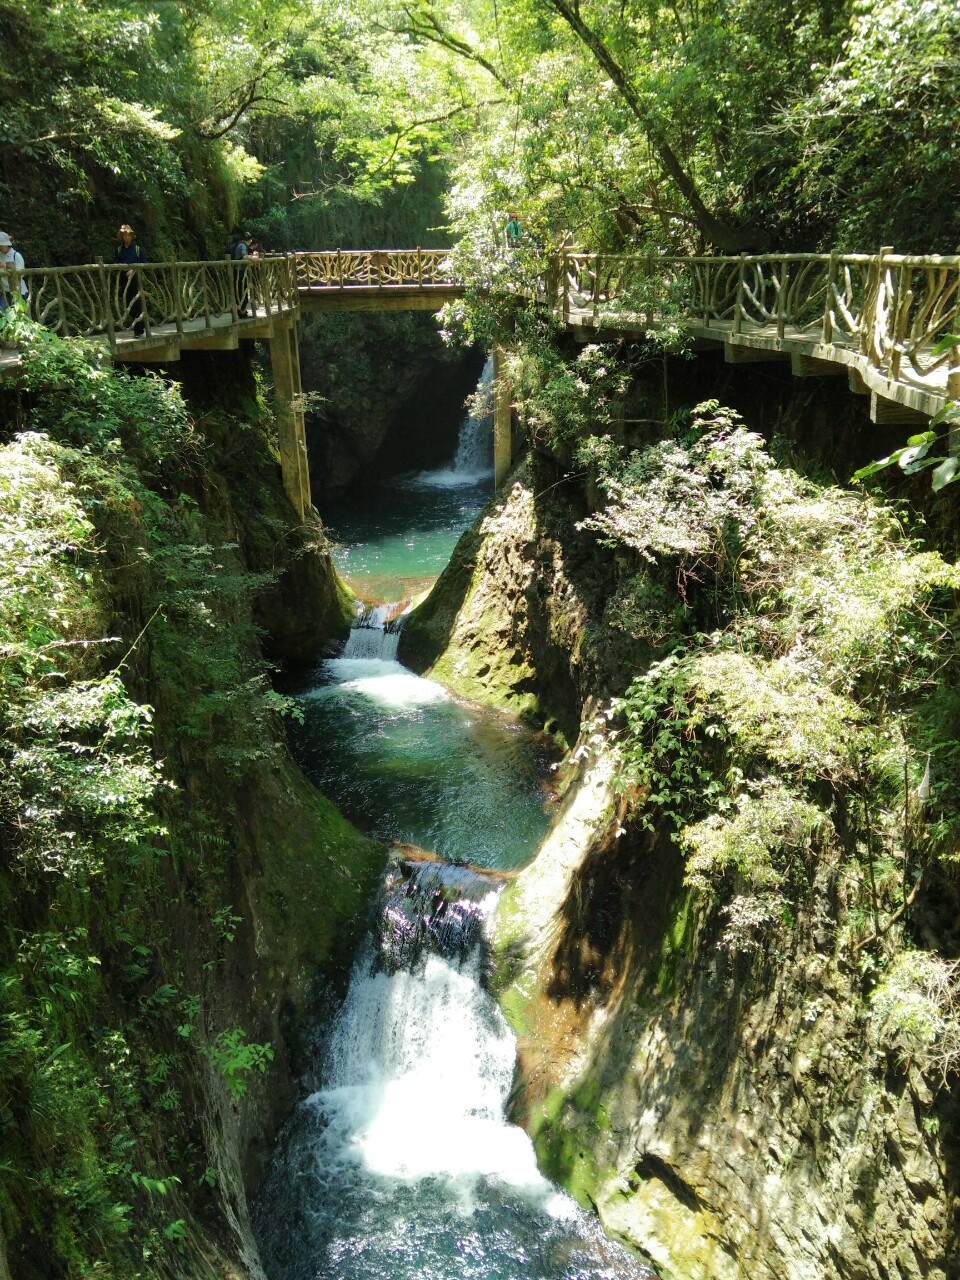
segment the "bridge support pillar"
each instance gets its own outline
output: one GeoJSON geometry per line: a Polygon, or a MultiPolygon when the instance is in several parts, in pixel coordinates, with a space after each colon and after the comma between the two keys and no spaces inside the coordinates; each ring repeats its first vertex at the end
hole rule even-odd
{"type": "Polygon", "coordinates": [[[495,488],[500,489],[505,481],[512,463],[512,407],[510,389],[504,368],[505,354],[501,346],[496,344],[493,353],[494,429],[494,472],[495,488]]]}
{"type": "Polygon", "coordinates": [[[288,327],[276,326],[269,342],[274,389],[277,401],[278,432],[282,474],[285,490],[301,521],[311,504],[310,486],[306,445],[298,342],[296,326],[292,324],[288,327]]]}
{"type": "MultiPolygon", "coordinates": [[[[955,347],[953,355],[956,362],[948,371],[945,396],[947,404],[960,402],[960,349],[955,347]]],[[[948,451],[951,456],[960,456],[960,422],[951,419],[948,430],[948,451]]]]}

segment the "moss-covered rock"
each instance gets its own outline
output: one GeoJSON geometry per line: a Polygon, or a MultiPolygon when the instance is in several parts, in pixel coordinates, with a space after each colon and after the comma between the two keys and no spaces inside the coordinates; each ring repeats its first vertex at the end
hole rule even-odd
{"type": "Polygon", "coordinates": [[[365,923],[365,907],[387,850],[359,833],[301,776],[289,753],[261,642],[264,628],[278,618],[270,653],[279,658],[317,650],[343,627],[344,603],[318,523],[299,525],[284,496],[269,416],[236,418],[209,408],[204,440],[177,391],[159,380],[114,373],[95,352],[45,339],[35,362],[24,360],[25,391],[15,409],[26,434],[0,443],[0,539],[7,550],[0,572],[0,847],[0,895],[5,928],[0,933],[0,1234],[15,1280],[79,1280],[97,1270],[118,1280],[144,1275],[203,1279],[261,1276],[246,1205],[293,1093],[303,1023],[321,982],[342,983],[365,923]]]}
{"type": "MultiPolygon", "coordinates": [[[[707,478],[673,441],[662,445],[670,482],[649,461],[589,523],[639,554],[596,549],[593,564],[575,532],[521,481],[480,531],[455,590],[440,598],[428,633],[431,668],[451,680],[476,670],[477,611],[521,652],[543,715],[565,649],[564,685],[589,713],[591,695],[629,686],[616,742],[586,714],[561,812],[534,863],[503,891],[495,925],[496,981],[521,1051],[513,1113],[531,1132],[543,1166],[675,1280],[876,1280],[956,1275],[955,1103],[931,1055],[883,1039],[881,1006],[869,1001],[871,953],[887,957],[897,948],[907,889],[898,878],[904,863],[903,746],[887,748],[891,697],[933,719],[942,745],[955,701],[949,691],[932,707],[893,654],[926,642],[930,603],[947,635],[955,570],[901,542],[882,509],[773,471],[753,438],[716,435],[707,478]],[[873,820],[884,824],[885,855],[874,860],[857,834],[859,788],[869,788],[873,820]],[[674,650],[690,630],[688,665],[671,656],[644,681],[643,636],[674,650]],[[769,691],[815,643],[819,660],[771,703],[769,691]],[[580,625],[572,637],[562,584],[576,580],[580,625]],[[763,579],[755,610],[737,575],[757,567],[763,579]],[[548,559],[563,570],[551,592],[539,567],[548,559]],[[634,673],[618,629],[637,633],[634,673]],[[857,705],[847,716],[833,715],[842,697],[857,705]],[[896,666],[889,696],[874,697],[896,666]]],[[[925,906],[921,927],[936,945],[935,927],[952,947],[953,929],[925,906]]],[[[942,994],[937,1025],[955,1027],[949,994],[942,994]]],[[[955,679],[948,649],[940,649],[942,679],[955,679]]],[[[952,807],[952,779],[942,774],[943,802],[952,807]]],[[[941,957],[934,971],[947,981],[950,963],[941,957]]]]}

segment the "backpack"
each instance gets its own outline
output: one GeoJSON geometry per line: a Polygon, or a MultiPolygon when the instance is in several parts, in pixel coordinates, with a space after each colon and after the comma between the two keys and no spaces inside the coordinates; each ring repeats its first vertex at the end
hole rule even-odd
{"type": "Polygon", "coordinates": [[[246,245],[244,240],[240,239],[231,243],[228,251],[229,257],[233,260],[243,260],[247,255],[246,245]]]}

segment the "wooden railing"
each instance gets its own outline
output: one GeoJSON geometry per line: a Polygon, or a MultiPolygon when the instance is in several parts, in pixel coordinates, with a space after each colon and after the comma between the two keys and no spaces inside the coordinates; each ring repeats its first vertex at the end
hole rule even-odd
{"type": "Polygon", "coordinates": [[[960,256],[911,256],[884,250],[877,254],[806,254],[743,256],[737,258],[607,256],[569,251],[562,255],[553,293],[557,307],[568,320],[587,317],[594,323],[634,316],[653,328],[670,313],[699,332],[726,335],[762,335],[806,345],[821,359],[831,347],[839,353],[856,353],[867,367],[898,383],[933,389],[949,381],[953,394],[960,396],[960,347],[934,351],[943,338],[960,332],[960,256]]]}
{"type": "Polygon", "coordinates": [[[455,282],[450,262],[449,250],[418,250],[344,250],[296,253],[297,283],[301,289],[325,289],[357,287],[396,288],[424,288],[434,286],[451,287],[455,282]]]}
{"type": "MultiPolygon", "coordinates": [[[[935,348],[945,336],[960,332],[960,257],[898,255],[885,248],[876,254],[815,254],[743,255],[737,258],[603,255],[567,250],[553,261],[536,295],[573,325],[655,327],[676,317],[696,334],[738,344],[808,354],[812,360],[838,361],[859,369],[879,394],[885,394],[880,378],[928,397],[921,405],[912,391],[906,402],[927,409],[930,396],[960,398],[960,347],[935,348]]],[[[31,316],[63,336],[128,337],[136,322],[147,338],[237,322],[246,308],[257,318],[297,309],[301,295],[347,291],[439,294],[457,285],[448,249],[346,250],[309,252],[235,261],[142,264],[132,269],[116,264],[27,270],[31,316]]],[[[16,293],[17,273],[0,267],[0,286],[16,293]]]]}
{"type": "Polygon", "coordinates": [[[29,269],[19,274],[0,268],[0,284],[16,296],[20,274],[28,287],[28,310],[32,318],[62,336],[107,337],[112,343],[138,325],[148,339],[161,329],[169,333],[213,327],[215,320],[237,321],[244,309],[260,317],[296,310],[299,303],[293,256],[277,256],[243,261],[181,262],[127,266],[101,263],[74,267],[29,269]]]}

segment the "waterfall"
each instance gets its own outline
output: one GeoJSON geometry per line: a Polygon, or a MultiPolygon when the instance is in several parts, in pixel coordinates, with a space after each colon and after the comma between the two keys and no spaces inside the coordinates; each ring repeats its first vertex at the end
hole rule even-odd
{"type": "MultiPolygon", "coordinates": [[[[317,1028],[317,1050],[302,1083],[303,1095],[281,1135],[255,1208],[254,1227],[269,1280],[649,1280],[650,1271],[619,1245],[605,1239],[596,1221],[540,1174],[530,1139],[505,1117],[517,1056],[514,1037],[489,989],[489,950],[483,931],[503,876],[529,861],[545,831],[547,757],[535,736],[494,712],[463,704],[439,684],[416,676],[396,661],[398,594],[393,603],[361,610],[340,657],[323,660],[299,694],[304,720],[290,731],[304,771],[354,820],[393,846],[433,851],[444,861],[412,856],[390,866],[376,908],[376,921],[351,972],[347,993],[336,1017],[317,1028]]],[[[421,556],[417,571],[447,562],[449,547],[427,551],[435,530],[466,527],[486,498],[473,469],[482,465],[490,478],[491,432],[479,416],[469,416],[451,468],[397,487],[405,505],[404,521],[391,530],[392,547],[421,556]]],[[[383,540],[363,568],[371,579],[410,582],[408,563],[387,558],[383,540]]]]}
{"type": "Polygon", "coordinates": [[[430,863],[390,868],[378,906],[378,924],[353,970],[347,995],[327,1039],[316,1088],[303,1099],[286,1129],[257,1206],[255,1226],[270,1280],[569,1280],[645,1280],[652,1274],[623,1248],[604,1239],[595,1222],[539,1173],[530,1139],[504,1117],[515,1061],[514,1037],[486,986],[482,927],[495,899],[494,887],[475,872],[430,863]]]}
{"type": "Polygon", "coordinates": [[[433,471],[421,473],[407,482],[415,488],[453,488],[480,484],[493,478],[493,408],[492,404],[493,360],[491,355],[485,363],[471,407],[461,423],[455,455],[448,466],[433,471]]]}
{"type": "Polygon", "coordinates": [[[461,425],[457,448],[452,467],[453,473],[468,476],[476,480],[493,475],[493,411],[492,398],[493,376],[493,359],[490,355],[485,364],[478,386],[473,406],[461,425]]]}
{"type": "Polygon", "coordinates": [[[390,604],[382,604],[362,608],[353,624],[340,656],[340,660],[378,660],[386,662],[395,662],[399,638],[399,625],[387,621],[394,607],[390,604]]]}

